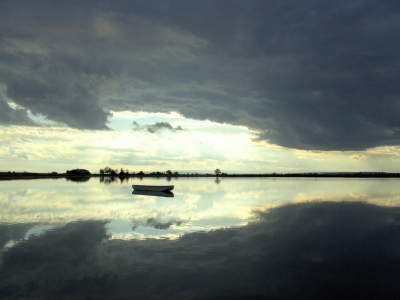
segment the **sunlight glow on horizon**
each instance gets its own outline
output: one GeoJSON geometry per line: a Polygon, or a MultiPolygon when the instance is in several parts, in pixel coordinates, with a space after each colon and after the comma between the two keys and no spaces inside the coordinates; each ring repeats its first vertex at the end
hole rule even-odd
{"type": "Polygon", "coordinates": [[[262,142],[253,141],[254,133],[247,127],[186,118],[176,112],[166,113],[156,113],[119,111],[113,112],[108,124],[110,131],[73,129],[53,122],[40,115],[27,114],[36,122],[43,125],[38,127],[26,126],[0,126],[3,144],[0,148],[0,158],[3,171],[57,172],[62,173],[69,169],[85,168],[94,173],[105,166],[137,172],[142,171],[146,172],[170,170],[184,172],[212,173],[218,167],[224,172],[246,173],[299,172],[381,171],[396,172],[396,166],[392,163],[400,160],[400,147],[380,147],[361,152],[327,151],[313,151],[290,149],[262,142]]]}

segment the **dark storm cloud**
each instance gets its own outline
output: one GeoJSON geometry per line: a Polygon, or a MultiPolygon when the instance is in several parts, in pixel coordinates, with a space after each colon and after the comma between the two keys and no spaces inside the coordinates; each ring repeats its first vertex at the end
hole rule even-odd
{"type": "Polygon", "coordinates": [[[13,82],[7,85],[7,96],[22,106],[30,108],[33,114],[42,114],[57,121],[62,122],[71,127],[87,129],[107,129],[106,123],[108,118],[111,114],[99,106],[97,99],[84,88],[80,86],[71,87],[67,90],[61,90],[62,86],[54,87],[47,87],[42,85],[38,82],[13,82]]]}
{"type": "Polygon", "coordinates": [[[400,43],[398,38],[400,31],[400,7],[397,1],[330,1],[310,0],[301,2],[289,1],[124,1],[64,2],[40,1],[34,4],[28,1],[1,2],[0,7],[0,84],[7,86],[7,95],[11,100],[32,111],[77,128],[105,129],[110,110],[124,110],[158,112],[176,111],[187,117],[244,125],[260,132],[259,138],[286,147],[323,150],[359,150],[382,145],[400,144],[400,125],[398,117],[400,110],[400,43]]]}
{"type": "Polygon", "coordinates": [[[182,131],[186,130],[181,126],[179,126],[173,127],[170,123],[166,122],[156,122],[155,124],[143,125],[142,126],[140,125],[135,121],[133,123],[134,128],[132,128],[136,131],[144,130],[147,131],[152,134],[165,129],[166,130],[172,131],[173,132],[182,131]]]}
{"type": "Polygon", "coordinates": [[[3,100],[0,95],[0,124],[9,125],[24,125],[28,126],[29,125],[33,126],[38,124],[33,121],[28,117],[27,110],[18,108],[14,109],[9,106],[7,102],[3,100]]]}

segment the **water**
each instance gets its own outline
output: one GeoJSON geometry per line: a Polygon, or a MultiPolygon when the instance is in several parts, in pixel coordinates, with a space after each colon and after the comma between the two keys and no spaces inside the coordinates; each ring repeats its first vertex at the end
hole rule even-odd
{"type": "Polygon", "coordinates": [[[0,182],[0,299],[7,299],[222,299],[333,299],[354,298],[399,299],[400,259],[400,183],[399,179],[322,179],[224,178],[217,182],[214,178],[175,178],[171,180],[150,178],[107,182],[92,177],[88,182],[75,182],[63,180],[20,180],[0,182]],[[132,184],[175,185],[174,198],[137,195],[132,194],[132,184]]]}

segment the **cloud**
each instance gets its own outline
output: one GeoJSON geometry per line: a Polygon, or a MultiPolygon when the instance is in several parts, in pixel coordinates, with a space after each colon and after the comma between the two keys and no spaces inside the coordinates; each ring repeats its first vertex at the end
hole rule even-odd
{"type": "Polygon", "coordinates": [[[152,134],[165,129],[173,132],[183,131],[187,130],[180,126],[173,127],[170,123],[166,122],[156,122],[155,124],[147,125],[142,125],[144,126],[139,125],[135,120],[133,123],[134,128],[132,128],[136,131],[139,131],[144,130],[152,134]]]}
{"type": "Polygon", "coordinates": [[[312,150],[361,150],[379,146],[400,144],[398,116],[400,112],[399,60],[400,44],[396,41],[400,30],[400,11],[396,1],[375,2],[371,1],[321,1],[309,0],[304,3],[273,1],[252,1],[227,3],[210,1],[180,3],[176,1],[98,1],[58,3],[43,0],[38,6],[24,0],[0,4],[0,83],[7,85],[7,96],[22,107],[74,128],[87,129],[106,129],[110,111],[178,112],[186,117],[245,126],[258,132],[258,139],[289,148],[312,150]]]}
{"type": "Polygon", "coordinates": [[[105,129],[109,128],[105,124],[111,115],[111,113],[104,110],[97,102],[96,98],[85,88],[79,85],[72,87],[66,91],[64,87],[49,87],[35,81],[23,82],[18,81],[7,84],[7,96],[23,107],[28,107],[35,114],[41,114],[56,121],[64,123],[72,128],[89,129],[105,129]]]}
{"type": "Polygon", "coordinates": [[[156,229],[167,229],[174,225],[179,226],[183,225],[183,221],[181,221],[171,220],[166,222],[162,222],[158,220],[155,218],[148,218],[146,222],[147,223],[136,223],[133,225],[133,229],[137,228],[140,225],[148,227],[152,227],[156,229]]]}
{"type": "Polygon", "coordinates": [[[0,124],[9,125],[17,125],[34,126],[38,126],[38,124],[31,119],[29,117],[26,109],[16,108],[14,109],[10,107],[8,103],[0,97],[0,124]]]}
{"type": "Polygon", "coordinates": [[[355,160],[361,160],[366,158],[369,156],[362,154],[355,154],[351,156],[350,155],[350,159],[355,160]]]}

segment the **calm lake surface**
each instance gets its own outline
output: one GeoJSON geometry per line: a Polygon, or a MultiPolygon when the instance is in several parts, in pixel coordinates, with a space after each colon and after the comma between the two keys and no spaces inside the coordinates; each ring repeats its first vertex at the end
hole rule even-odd
{"type": "Polygon", "coordinates": [[[213,178],[146,178],[109,181],[92,178],[86,182],[76,182],[59,179],[0,181],[0,299],[284,299],[400,299],[400,181],[396,179],[351,179],[223,178],[217,181],[213,178]],[[175,185],[174,197],[149,196],[132,194],[132,184],[175,185]]]}

